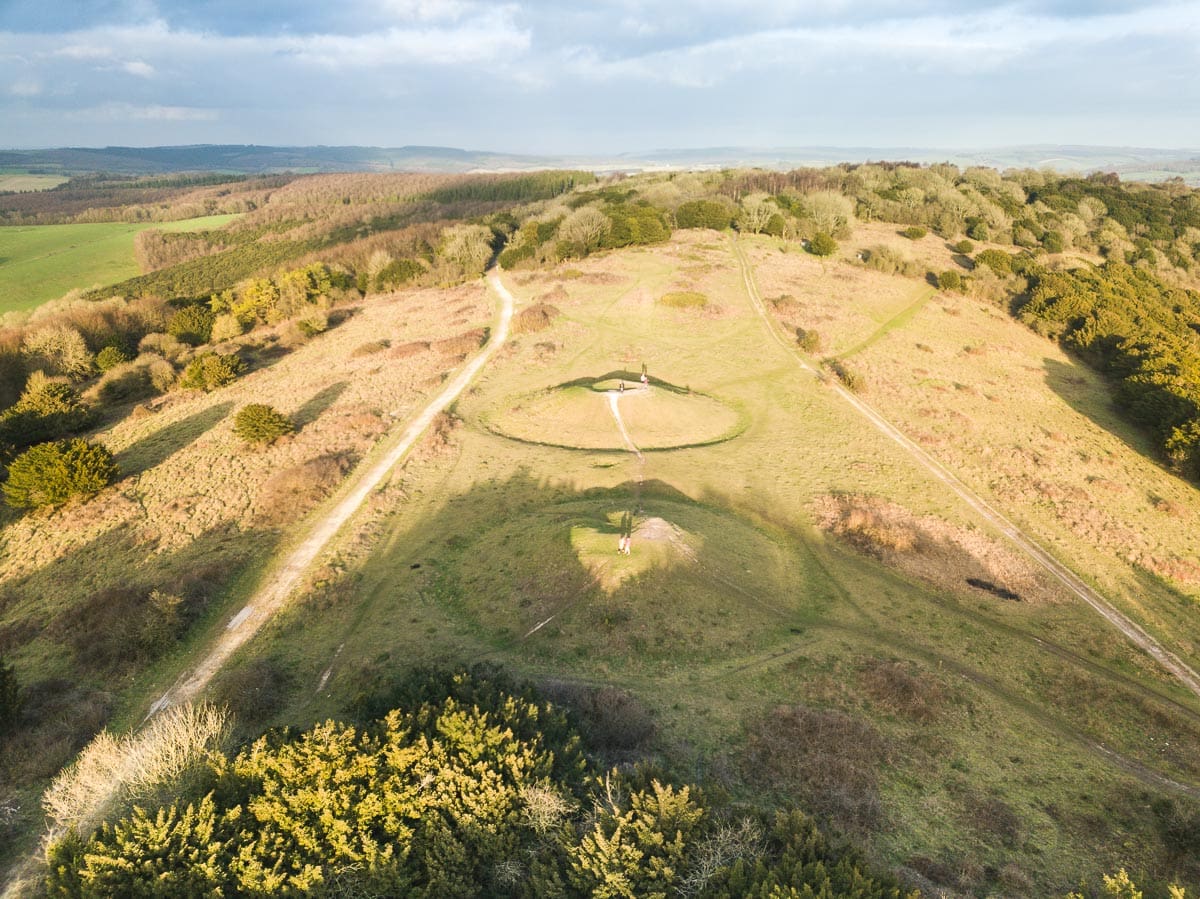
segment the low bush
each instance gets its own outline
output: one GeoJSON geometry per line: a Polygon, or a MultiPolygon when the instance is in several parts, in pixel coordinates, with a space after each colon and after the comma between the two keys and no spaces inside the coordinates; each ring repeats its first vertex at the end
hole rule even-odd
{"type": "Polygon", "coordinates": [[[686,202],[680,205],[674,214],[677,226],[682,229],[704,228],[716,230],[724,230],[731,227],[736,214],[734,209],[722,202],[702,199],[686,202]]]}
{"type": "Polygon", "coordinates": [[[213,312],[204,306],[198,304],[194,304],[179,310],[171,319],[168,325],[168,333],[183,342],[193,346],[197,346],[210,342],[216,317],[213,312]]]}
{"type": "Polygon", "coordinates": [[[61,505],[74,497],[85,497],[93,495],[115,481],[120,473],[111,453],[103,445],[89,443],[80,437],[70,440],[39,444],[27,450],[15,459],[9,467],[9,476],[3,487],[6,500],[11,507],[22,509],[61,505]]]}
{"type": "Polygon", "coordinates": [[[1014,270],[1012,255],[1003,251],[995,249],[988,249],[980,252],[974,259],[977,266],[985,266],[998,275],[1005,275],[1012,274],[1014,270]]]}
{"type": "Polygon", "coordinates": [[[838,251],[838,245],[835,239],[827,233],[823,232],[818,232],[810,239],[807,250],[812,254],[821,257],[827,257],[832,255],[838,251]]]}
{"type": "Polygon", "coordinates": [[[967,239],[963,239],[956,243],[953,248],[958,253],[964,255],[968,255],[974,252],[975,246],[973,242],[967,239]]]}
{"type": "Polygon", "coordinates": [[[41,371],[36,371],[29,377],[23,392],[16,403],[0,415],[0,441],[14,448],[20,449],[42,442],[58,439],[81,430],[91,423],[93,415],[92,409],[82,401],[69,384],[49,379],[41,371]]]}
{"type": "Polygon", "coordinates": [[[862,251],[862,260],[867,267],[885,274],[900,274],[908,276],[915,276],[921,274],[921,269],[920,265],[903,253],[891,247],[884,245],[880,245],[862,251]]]}
{"type": "Polygon", "coordinates": [[[109,345],[103,348],[99,351],[96,357],[96,366],[102,372],[107,372],[111,369],[121,364],[131,361],[131,357],[121,347],[109,345]]]}
{"type": "Polygon", "coordinates": [[[148,366],[131,363],[124,363],[107,371],[97,384],[96,391],[101,400],[108,404],[143,399],[157,392],[151,378],[148,366]]]}
{"type": "Polygon", "coordinates": [[[208,392],[233,382],[244,369],[245,365],[239,357],[233,354],[205,353],[190,362],[178,383],[181,388],[202,390],[208,392]]]}
{"type": "Polygon", "coordinates": [[[829,364],[830,369],[846,388],[855,393],[863,392],[866,388],[866,380],[862,375],[850,368],[843,362],[839,360],[832,360],[829,364]]]}
{"type": "Polygon", "coordinates": [[[816,330],[797,327],[796,334],[797,343],[800,349],[807,353],[816,353],[820,351],[822,343],[820,335],[816,330]]]}
{"type": "Polygon", "coordinates": [[[926,228],[918,226],[911,226],[899,232],[903,236],[914,241],[924,238],[928,233],[926,228]]]}
{"type": "Polygon", "coordinates": [[[948,270],[940,273],[937,277],[938,288],[945,291],[951,290],[956,291],[962,290],[963,282],[962,278],[958,272],[953,270],[948,270]]]}
{"type": "Polygon", "coordinates": [[[233,429],[235,434],[247,443],[256,444],[268,444],[285,435],[294,432],[295,426],[291,419],[269,405],[263,404],[249,404],[241,409],[235,416],[233,429]]]}

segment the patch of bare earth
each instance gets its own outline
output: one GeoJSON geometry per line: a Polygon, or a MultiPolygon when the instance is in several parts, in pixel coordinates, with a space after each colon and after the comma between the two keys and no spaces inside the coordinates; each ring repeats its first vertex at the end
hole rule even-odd
{"type": "Polygon", "coordinates": [[[813,508],[817,523],[823,529],[838,536],[857,549],[910,576],[952,593],[994,597],[1031,603],[1061,603],[1071,599],[1064,588],[1024,556],[1014,552],[1004,544],[975,529],[953,525],[935,516],[918,516],[898,505],[878,497],[853,494],[820,496],[813,508]]]}

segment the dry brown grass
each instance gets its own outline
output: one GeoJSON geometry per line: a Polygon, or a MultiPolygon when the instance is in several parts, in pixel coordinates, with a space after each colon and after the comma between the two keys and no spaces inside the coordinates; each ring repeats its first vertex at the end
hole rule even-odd
{"type": "Polygon", "coordinates": [[[550,328],[555,319],[561,315],[561,311],[556,307],[545,302],[539,302],[534,305],[521,310],[513,319],[511,327],[514,334],[534,333],[550,328]]]}
{"type": "Polygon", "coordinates": [[[878,770],[890,759],[891,749],[886,740],[868,723],[839,711],[797,705],[773,709],[750,725],[744,766],[747,778],[761,786],[781,793],[842,831],[862,835],[882,825],[883,815],[878,789],[878,770]]]}
{"type": "Polygon", "coordinates": [[[263,484],[255,503],[258,521],[267,526],[278,526],[294,520],[298,515],[302,515],[331,493],[353,466],[354,459],[346,454],[324,454],[308,461],[281,471],[271,477],[263,484]]]}
{"type": "Polygon", "coordinates": [[[388,355],[392,358],[399,359],[407,359],[429,351],[432,345],[427,341],[411,341],[392,348],[388,355]]]}
{"type": "Polygon", "coordinates": [[[1063,588],[1025,557],[1014,552],[1001,542],[974,529],[953,525],[934,516],[918,517],[902,507],[878,497],[848,494],[820,497],[813,506],[818,526],[841,537],[857,549],[871,555],[907,574],[954,593],[969,593],[972,589],[967,579],[995,584],[1020,596],[1021,601],[1034,603],[1063,602],[1069,599],[1063,588]]]}
{"type": "Polygon", "coordinates": [[[865,662],[860,673],[860,681],[865,692],[881,707],[915,721],[925,723],[935,720],[945,707],[947,700],[946,693],[935,679],[911,665],[895,660],[870,659],[865,662]]]}
{"type": "Polygon", "coordinates": [[[487,331],[483,328],[476,328],[432,343],[432,349],[443,356],[452,357],[463,357],[477,350],[487,340],[487,331]]]}
{"type": "Polygon", "coordinates": [[[43,805],[52,824],[52,835],[75,827],[84,837],[95,828],[108,810],[120,802],[135,802],[150,796],[161,786],[174,781],[202,760],[208,751],[221,746],[229,731],[228,715],[224,710],[208,704],[199,706],[183,705],[169,709],[153,719],[142,731],[123,737],[117,737],[102,731],[81,754],[74,764],[57,776],[43,796],[43,805]]]}

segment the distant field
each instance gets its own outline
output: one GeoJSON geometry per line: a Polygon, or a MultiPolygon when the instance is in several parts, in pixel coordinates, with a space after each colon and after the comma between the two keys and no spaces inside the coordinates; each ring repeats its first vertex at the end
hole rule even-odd
{"type": "Polygon", "coordinates": [[[0,172],[0,192],[11,191],[15,192],[48,190],[66,182],[70,179],[66,176],[43,174],[11,173],[0,172]]]}
{"type": "Polygon", "coordinates": [[[147,228],[176,231],[218,228],[235,219],[234,215],[219,215],[166,223],[106,223],[27,226],[0,228],[0,313],[33,308],[49,300],[57,298],[74,289],[115,283],[140,273],[134,258],[134,236],[147,228]]]}

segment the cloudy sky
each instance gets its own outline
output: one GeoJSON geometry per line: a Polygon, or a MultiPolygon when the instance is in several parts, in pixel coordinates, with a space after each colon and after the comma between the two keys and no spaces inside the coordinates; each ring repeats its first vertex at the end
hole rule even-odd
{"type": "Polygon", "coordinates": [[[1037,143],[1200,148],[1200,2],[1127,2],[1123,0],[595,0],[70,0],[0,0],[0,147],[155,145],[198,143],[433,145],[527,153],[596,153],[713,146],[771,147],[808,145],[967,148],[1037,143]]]}

